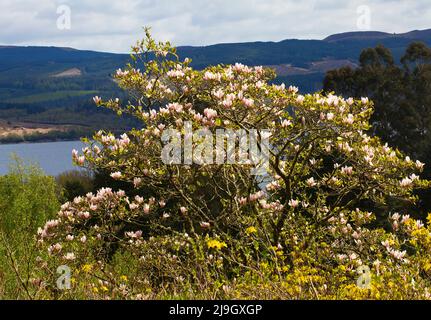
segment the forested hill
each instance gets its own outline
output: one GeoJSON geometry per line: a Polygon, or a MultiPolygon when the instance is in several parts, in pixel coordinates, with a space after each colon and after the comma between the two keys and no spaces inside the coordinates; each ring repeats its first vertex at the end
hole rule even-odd
{"type": "MultiPolygon", "coordinates": [[[[116,69],[125,65],[129,58],[129,54],[116,54],[77,50],[69,48],[0,46],[0,120],[11,121],[37,122],[48,124],[68,123],[72,125],[80,124],[96,127],[100,124],[88,115],[93,112],[97,112],[90,100],[95,95],[110,97],[120,94],[111,76],[116,69]]],[[[325,71],[347,65],[355,67],[361,50],[381,43],[392,51],[397,61],[411,41],[422,41],[431,46],[431,30],[413,31],[402,34],[390,34],[382,32],[352,32],[332,35],[322,40],[285,40],[278,42],[258,42],[219,44],[199,47],[184,46],[177,49],[181,57],[191,57],[195,68],[203,68],[208,65],[239,62],[250,65],[261,65],[274,67],[278,75],[277,81],[298,85],[303,92],[320,90],[325,71]]],[[[109,123],[109,113],[100,114],[99,121],[104,124],[109,123]]],[[[125,120],[124,126],[129,122],[125,120]]]]}
{"type": "Polygon", "coordinates": [[[253,65],[267,65],[290,64],[297,67],[310,67],[312,63],[324,60],[340,60],[347,59],[353,62],[357,61],[360,52],[364,48],[382,44],[394,51],[395,55],[401,55],[407,45],[413,41],[422,41],[431,45],[431,29],[420,31],[414,31],[402,34],[391,34],[380,32],[351,32],[332,35],[322,40],[285,40],[278,42],[259,42],[243,43],[221,44],[203,47],[183,47],[179,48],[180,54],[193,58],[197,67],[201,67],[209,64],[222,63],[231,63],[235,61],[253,65]]]}
{"type": "MultiPolygon", "coordinates": [[[[302,76],[307,79],[313,74],[325,72],[329,68],[336,67],[342,64],[355,64],[362,49],[382,44],[392,50],[397,61],[409,43],[419,40],[431,45],[431,29],[420,31],[413,31],[401,34],[392,34],[381,32],[351,32],[332,35],[322,40],[285,40],[278,42],[258,42],[219,44],[199,47],[184,46],[178,48],[179,56],[192,58],[194,67],[199,68],[214,64],[239,62],[251,65],[264,65],[276,67],[280,76],[302,76]]],[[[26,97],[28,93],[43,92],[50,89],[97,90],[105,86],[109,87],[105,81],[115,69],[124,65],[129,59],[129,54],[115,54],[55,47],[34,47],[0,46],[0,101],[4,102],[12,99],[26,97]],[[101,77],[105,80],[100,83],[101,77]]]]}

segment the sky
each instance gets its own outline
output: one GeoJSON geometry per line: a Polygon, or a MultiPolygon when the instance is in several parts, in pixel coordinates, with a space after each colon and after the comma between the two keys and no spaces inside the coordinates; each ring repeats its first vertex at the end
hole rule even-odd
{"type": "Polygon", "coordinates": [[[150,26],[155,39],[166,41],[170,40],[174,46],[187,45],[207,45],[219,43],[257,41],[278,41],[286,39],[322,39],[329,35],[342,32],[374,30],[397,33],[431,28],[431,0],[236,0],[61,0],[0,0],[0,45],[41,45],[58,46],[109,52],[129,52],[131,45],[143,36],[142,26],[150,26]]]}

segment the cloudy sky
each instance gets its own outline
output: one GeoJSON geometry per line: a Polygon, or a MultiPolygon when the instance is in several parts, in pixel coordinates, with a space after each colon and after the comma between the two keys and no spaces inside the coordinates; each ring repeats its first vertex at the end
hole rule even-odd
{"type": "Polygon", "coordinates": [[[142,26],[151,26],[156,37],[161,40],[170,40],[176,45],[205,45],[217,43],[255,41],[277,41],[290,38],[309,39],[321,39],[331,34],[348,31],[375,30],[390,32],[405,32],[410,30],[431,28],[431,0],[238,0],[73,0],[0,0],[0,45],[52,45],[113,52],[128,52],[131,45],[142,36],[142,26]]]}

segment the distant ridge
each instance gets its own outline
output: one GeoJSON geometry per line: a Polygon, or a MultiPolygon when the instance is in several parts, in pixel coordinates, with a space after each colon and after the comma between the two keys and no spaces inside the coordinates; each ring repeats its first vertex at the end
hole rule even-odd
{"type": "MultiPolygon", "coordinates": [[[[78,51],[80,50],[71,47],[67,47],[51,46],[47,46],[27,45],[22,46],[16,45],[0,45],[0,49],[5,48],[9,49],[18,48],[54,48],[59,50],[72,51],[78,51]]],[[[87,50],[82,50],[85,51],[87,50]]]]}
{"type": "Polygon", "coordinates": [[[333,42],[349,40],[372,40],[394,38],[401,38],[422,40],[423,39],[431,38],[431,29],[426,29],[424,30],[416,30],[405,33],[400,33],[400,34],[375,31],[368,31],[348,32],[336,34],[327,37],[322,41],[333,42]]]}
{"type": "Polygon", "coordinates": [[[381,39],[386,38],[391,36],[391,34],[383,32],[373,31],[367,31],[363,32],[348,32],[331,35],[322,40],[325,41],[330,42],[346,40],[363,39],[381,39]]]}

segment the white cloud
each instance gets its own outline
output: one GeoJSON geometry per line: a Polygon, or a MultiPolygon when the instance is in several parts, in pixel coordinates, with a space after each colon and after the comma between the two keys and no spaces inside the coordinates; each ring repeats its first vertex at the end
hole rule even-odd
{"type": "Polygon", "coordinates": [[[390,32],[403,32],[415,29],[431,28],[431,3],[427,0],[355,0],[351,1],[337,0],[193,0],[126,0],[119,1],[87,0],[0,0],[0,43],[23,45],[48,45],[65,46],[103,51],[126,52],[135,41],[142,36],[141,26],[152,26],[154,35],[161,40],[170,40],[176,45],[203,45],[226,42],[263,41],[277,41],[289,38],[311,38],[320,39],[334,33],[357,30],[357,6],[368,5],[371,10],[371,29],[390,32]],[[58,16],[56,10],[60,4],[69,5],[71,9],[72,26],[70,30],[58,30],[56,24],[58,16]]]}

